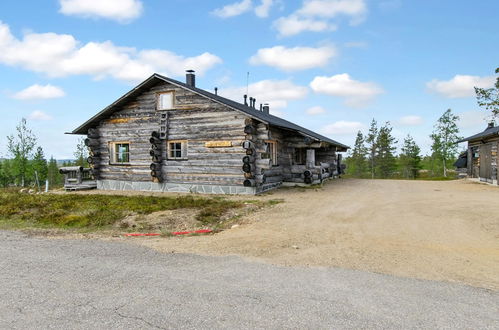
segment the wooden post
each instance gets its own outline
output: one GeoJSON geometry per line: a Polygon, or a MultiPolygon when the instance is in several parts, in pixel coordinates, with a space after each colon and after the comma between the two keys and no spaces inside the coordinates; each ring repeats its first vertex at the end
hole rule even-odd
{"type": "Polygon", "coordinates": [[[306,158],[306,164],[307,168],[313,168],[315,165],[315,149],[307,149],[306,158]]]}

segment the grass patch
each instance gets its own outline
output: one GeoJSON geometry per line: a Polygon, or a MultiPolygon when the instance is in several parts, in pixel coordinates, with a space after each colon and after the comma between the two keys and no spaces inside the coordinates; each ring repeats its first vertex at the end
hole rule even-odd
{"type": "Polygon", "coordinates": [[[195,219],[202,224],[208,226],[219,223],[222,216],[231,209],[244,207],[244,202],[226,200],[220,197],[210,198],[189,195],[174,197],[97,195],[59,194],[43,194],[35,195],[6,191],[0,191],[0,228],[13,229],[30,227],[45,228],[54,228],[88,230],[108,229],[129,214],[148,214],[159,211],[187,208],[192,208],[200,210],[195,219]]]}

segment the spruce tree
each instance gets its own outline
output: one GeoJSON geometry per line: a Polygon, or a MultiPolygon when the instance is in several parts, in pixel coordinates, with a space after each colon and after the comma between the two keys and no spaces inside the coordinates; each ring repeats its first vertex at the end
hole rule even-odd
{"type": "Polygon", "coordinates": [[[351,164],[351,173],[356,177],[361,177],[366,172],[367,162],[367,150],[365,144],[364,137],[361,131],[358,131],[351,157],[350,166],[351,164]]]}
{"type": "Polygon", "coordinates": [[[401,149],[401,153],[399,158],[400,162],[403,172],[405,178],[414,179],[418,177],[419,171],[422,168],[421,163],[420,149],[412,137],[409,135],[404,139],[404,143],[401,149]]]}
{"type": "Polygon", "coordinates": [[[396,162],[395,153],[397,140],[392,136],[392,128],[388,121],[384,126],[379,129],[378,135],[376,140],[377,152],[375,161],[376,167],[376,173],[378,177],[383,178],[387,178],[392,175],[396,168],[396,162]]]}
{"type": "Polygon", "coordinates": [[[34,173],[36,171],[38,178],[40,184],[43,184],[47,178],[48,169],[47,164],[47,162],[44,155],[42,147],[38,147],[32,161],[31,162],[32,166],[31,166],[34,173]]]}
{"type": "Polygon", "coordinates": [[[88,167],[88,161],[87,163],[88,153],[88,149],[84,142],[84,138],[80,138],[78,141],[75,152],[74,153],[75,161],[74,166],[88,167]]]}
{"type": "Polygon", "coordinates": [[[47,177],[49,181],[49,186],[51,187],[58,186],[62,184],[62,176],[59,172],[57,162],[52,156],[48,162],[47,177]]]}

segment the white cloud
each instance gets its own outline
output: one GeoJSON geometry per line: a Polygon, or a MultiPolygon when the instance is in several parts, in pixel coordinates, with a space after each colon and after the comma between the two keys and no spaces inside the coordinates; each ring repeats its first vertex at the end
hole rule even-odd
{"type": "Polygon", "coordinates": [[[329,135],[345,135],[356,134],[360,130],[366,129],[366,126],[360,122],[348,121],[338,121],[331,124],[329,124],[320,129],[321,133],[329,135]]]}
{"type": "Polygon", "coordinates": [[[255,14],[259,17],[263,18],[268,17],[269,13],[270,10],[274,3],[274,0],[262,0],[260,5],[256,7],[255,8],[255,14]]]}
{"type": "Polygon", "coordinates": [[[259,49],[257,53],[250,58],[250,63],[254,65],[266,65],[274,67],[284,71],[295,71],[325,66],[331,58],[336,55],[336,51],[333,47],[329,46],[315,48],[309,47],[301,47],[287,48],[283,46],[277,46],[270,48],[265,48],[259,49]]]}
{"type": "Polygon", "coordinates": [[[300,8],[287,17],[282,17],[276,20],[273,25],[278,31],[280,36],[286,37],[298,34],[304,32],[318,32],[333,31],[337,29],[336,24],[331,23],[330,20],[339,16],[346,16],[350,18],[350,24],[355,25],[361,23],[365,18],[367,14],[367,8],[365,0],[304,0],[301,8],[300,8]]]}
{"type": "Polygon", "coordinates": [[[488,88],[493,86],[495,79],[493,76],[484,77],[467,75],[455,75],[452,79],[445,81],[435,79],[431,81],[426,84],[427,88],[432,92],[434,92],[448,98],[462,98],[475,96],[474,87],[484,88],[488,88]]]}
{"type": "MultiPolygon", "coordinates": [[[[275,109],[283,108],[287,106],[288,101],[304,98],[308,93],[308,89],[305,87],[296,85],[288,80],[264,80],[248,85],[249,96],[257,98],[257,108],[259,103],[269,103],[271,113],[276,114],[275,109]]],[[[232,88],[226,88],[219,91],[220,95],[234,100],[243,103],[243,95],[246,94],[246,87],[234,87],[232,88]]]]}
{"type": "Polygon", "coordinates": [[[276,2],[276,0],[262,0],[258,6],[254,6],[252,0],[242,0],[242,1],[229,4],[221,8],[216,9],[211,12],[212,14],[221,18],[227,18],[241,15],[252,10],[254,10],[255,15],[261,18],[265,18],[268,17],[271,8],[276,2]]]}
{"type": "Polygon", "coordinates": [[[310,32],[314,32],[335,31],[337,28],[337,26],[328,22],[324,20],[319,20],[307,18],[302,18],[295,15],[293,15],[286,17],[282,17],[274,21],[273,25],[277,30],[280,36],[287,37],[299,34],[306,31],[310,32]]]}
{"type": "Polygon", "coordinates": [[[326,113],[326,111],[323,107],[319,106],[315,106],[306,110],[306,113],[309,115],[318,115],[326,113]]]}
{"type": "Polygon", "coordinates": [[[252,1],[250,0],[242,0],[242,1],[230,4],[225,6],[221,8],[216,9],[212,11],[212,14],[222,18],[228,18],[230,17],[237,16],[251,10],[252,6],[252,1]]]}
{"type": "Polygon", "coordinates": [[[29,87],[14,94],[13,98],[21,100],[28,100],[45,99],[60,98],[65,96],[65,92],[61,88],[48,84],[43,86],[36,84],[29,87]]]}
{"type": "Polygon", "coordinates": [[[364,19],[367,12],[367,7],[364,0],[305,0],[302,6],[297,12],[297,14],[306,17],[316,17],[333,18],[340,15],[350,16],[352,18],[351,23],[354,24],[360,23],[364,19]]]}
{"type": "Polygon", "coordinates": [[[408,115],[410,116],[405,116],[401,118],[398,120],[398,124],[405,126],[416,126],[421,125],[424,121],[422,117],[414,115],[408,115]]]}
{"type": "Polygon", "coordinates": [[[50,77],[61,77],[73,75],[89,75],[97,79],[109,77],[132,82],[141,81],[156,72],[171,76],[182,76],[186,69],[194,69],[200,75],[222,61],[219,57],[209,53],[204,53],[200,55],[191,57],[185,57],[166,50],[138,50],[134,48],[116,46],[111,41],[99,42],[89,42],[83,45],[70,35],[50,33],[27,33],[22,40],[18,39],[11,34],[8,24],[0,23],[0,63],[21,67],[25,69],[45,74],[50,77]]]}
{"type": "Polygon", "coordinates": [[[340,74],[329,77],[323,76],[316,76],[310,84],[310,86],[314,92],[328,95],[341,97],[345,99],[345,104],[352,107],[365,107],[375,96],[384,92],[382,88],[376,84],[371,82],[362,82],[354,80],[346,73],[340,74]]]}
{"type": "Polygon", "coordinates": [[[52,119],[52,117],[44,112],[37,110],[36,110],[32,112],[28,117],[29,120],[38,121],[47,121],[52,119]]]}
{"type": "Polygon", "coordinates": [[[59,0],[60,6],[60,13],[67,15],[71,15],[83,17],[105,18],[118,21],[123,23],[128,22],[139,17],[143,11],[143,6],[141,1],[137,0],[59,0]]]}

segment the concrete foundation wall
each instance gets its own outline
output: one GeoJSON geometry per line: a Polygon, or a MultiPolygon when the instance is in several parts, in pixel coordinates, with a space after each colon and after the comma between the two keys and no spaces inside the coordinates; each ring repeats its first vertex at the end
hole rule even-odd
{"type": "Polygon", "coordinates": [[[280,184],[269,184],[258,187],[230,186],[231,185],[211,185],[179,183],[162,183],[148,182],[130,181],[108,180],[97,180],[97,189],[102,190],[137,191],[160,192],[200,193],[205,194],[229,194],[252,195],[256,194],[276,188],[280,186],[280,184]]]}

